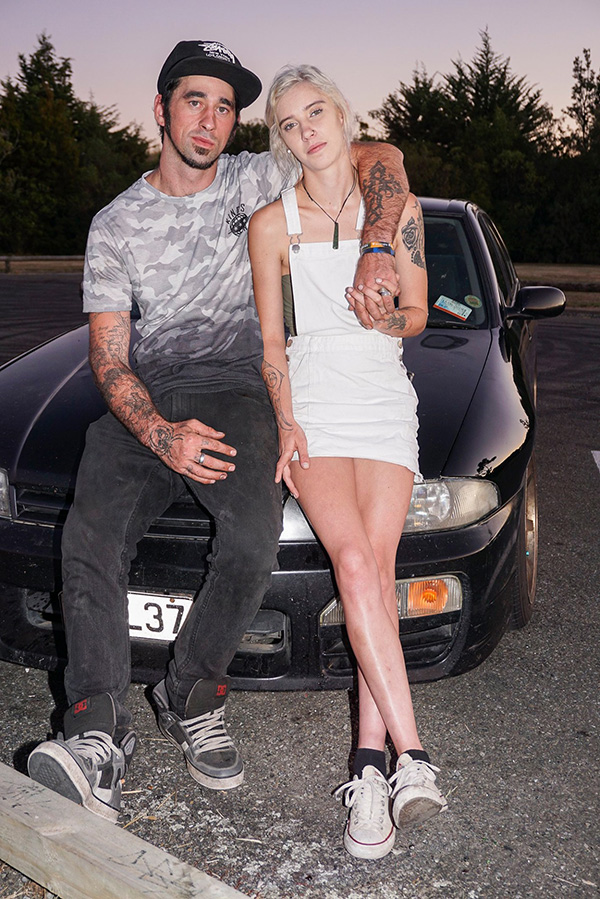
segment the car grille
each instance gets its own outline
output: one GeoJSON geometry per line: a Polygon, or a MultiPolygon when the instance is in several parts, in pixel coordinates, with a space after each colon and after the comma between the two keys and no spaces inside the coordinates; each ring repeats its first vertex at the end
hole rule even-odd
{"type": "MultiPolygon", "coordinates": [[[[52,527],[63,524],[73,500],[73,491],[65,493],[52,488],[36,487],[16,487],[16,520],[21,523],[26,523],[52,527]]],[[[189,503],[182,501],[175,503],[153,523],[148,532],[149,535],[174,537],[178,536],[211,537],[212,527],[209,518],[200,517],[197,505],[190,499],[189,503]]]]}
{"type": "MultiPolygon", "coordinates": [[[[443,660],[449,652],[458,629],[460,616],[459,611],[445,615],[431,616],[413,621],[400,621],[400,634],[407,670],[436,664],[443,660]]],[[[345,627],[341,626],[326,626],[319,629],[320,662],[323,674],[333,677],[347,677],[352,675],[354,668],[353,657],[345,627]]]]}

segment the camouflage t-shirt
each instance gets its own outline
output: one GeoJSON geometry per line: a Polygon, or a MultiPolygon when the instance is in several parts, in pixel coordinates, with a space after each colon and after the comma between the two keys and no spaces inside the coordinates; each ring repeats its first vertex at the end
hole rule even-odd
{"type": "Polygon", "coordinates": [[[141,338],[133,351],[138,374],[155,393],[172,388],[198,387],[204,390],[257,382],[261,384],[262,343],[253,294],[247,243],[247,220],[256,209],[277,198],[282,188],[282,178],[270,154],[255,155],[243,152],[236,156],[223,155],[218,160],[216,177],[209,187],[195,194],[176,198],[159,192],[143,176],[96,215],[91,225],[87,246],[83,288],[84,312],[129,311],[136,300],[142,317],[136,326],[141,338]]]}

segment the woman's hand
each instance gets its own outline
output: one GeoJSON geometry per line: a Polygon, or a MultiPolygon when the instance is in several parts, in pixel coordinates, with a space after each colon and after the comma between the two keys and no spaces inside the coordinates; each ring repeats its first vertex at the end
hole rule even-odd
{"type": "Polygon", "coordinates": [[[360,284],[360,288],[346,288],[346,298],[349,308],[353,310],[362,326],[369,330],[376,328],[376,322],[380,322],[396,311],[395,300],[399,293],[399,278],[394,274],[389,278],[377,278],[376,281],[379,286],[376,290],[360,284]]]}
{"type": "Polygon", "coordinates": [[[275,473],[275,482],[278,483],[283,479],[293,497],[297,499],[299,495],[291,474],[290,462],[295,452],[298,452],[299,461],[302,468],[308,469],[310,465],[306,438],[303,430],[298,424],[294,423],[291,429],[279,430],[280,454],[275,473]]]}

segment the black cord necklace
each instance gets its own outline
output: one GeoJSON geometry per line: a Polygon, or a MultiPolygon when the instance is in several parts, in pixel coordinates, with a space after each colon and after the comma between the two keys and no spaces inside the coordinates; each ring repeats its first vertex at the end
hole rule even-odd
{"type": "Polygon", "coordinates": [[[305,184],[304,180],[302,180],[302,185],[308,197],[334,224],[332,248],[337,250],[339,247],[339,229],[338,220],[347,202],[354,191],[357,183],[357,172],[354,168],[354,177],[352,186],[343,203],[335,219],[311,196],[305,184]]]}

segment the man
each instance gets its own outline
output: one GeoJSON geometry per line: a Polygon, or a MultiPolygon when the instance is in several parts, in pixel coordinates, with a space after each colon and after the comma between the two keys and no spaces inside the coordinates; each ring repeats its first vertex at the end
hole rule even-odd
{"type": "MultiPolygon", "coordinates": [[[[158,168],[141,178],[95,217],[89,233],[84,278],[84,310],[90,313],[90,365],[110,412],[90,426],[78,475],[75,499],[63,533],[63,608],[69,656],[65,684],[70,706],[64,718],[64,736],[39,745],[27,763],[31,777],[114,822],[121,805],[121,783],[136,743],[125,699],[131,678],[126,582],[137,545],[154,519],[184,492],[190,491],[216,521],[206,579],[175,642],[166,677],[153,691],[161,732],[183,752],[191,777],[210,789],[229,789],[243,782],[243,763],[224,725],[224,706],[229,687],[226,670],[266,591],[275,562],[281,525],[281,497],[273,479],[278,450],[275,423],[261,376],[262,344],[252,293],[246,225],[251,212],[278,196],[283,183],[269,154],[222,155],[238,123],[240,110],[253,102],[262,90],[259,79],[219,42],[185,41],[176,45],[160,72],[154,110],[164,143],[158,168]],[[130,312],[134,300],[141,312],[134,368],[129,360],[130,312]]],[[[393,149],[364,146],[357,156],[371,229],[364,239],[391,240],[406,197],[405,173],[393,149]],[[381,194],[387,192],[393,200],[389,226],[382,219],[381,194]]],[[[374,284],[374,275],[387,273],[388,255],[365,254],[357,281],[374,284]]]]}

